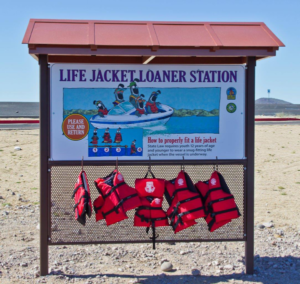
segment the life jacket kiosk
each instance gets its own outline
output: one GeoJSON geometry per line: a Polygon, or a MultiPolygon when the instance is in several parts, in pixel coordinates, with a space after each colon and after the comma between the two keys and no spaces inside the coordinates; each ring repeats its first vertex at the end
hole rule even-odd
{"type": "MultiPolygon", "coordinates": [[[[258,22],[247,23],[205,22],[177,22],[64,20],[30,19],[23,41],[28,47],[29,54],[38,61],[40,70],[40,214],[40,271],[42,276],[48,274],[48,245],[127,243],[148,243],[152,241],[133,232],[140,229],[127,222],[126,232],[107,234],[107,226],[93,226],[94,218],[87,219],[85,228],[72,217],[72,221],[55,213],[57,206],[73,208],[74,203],[69,194],[62,194],[70,186],[72,192],[74,183],[78,175],[81,157],[76,153],[68,160],[53,155],[53,143],[51,125],[55,125],[56,129],[61,129],[62,115],[53,114],[51,96],[57,92],[50,85],[49,64],[65,64],[72,63],[72,67],[65,77],[61,77],[61,83],[65,80],[86,80],[81,64],[127,64],[143,66],[170,64],[170,70],[177,65],[178,69],[185,64],[198,68],[207,64],[215,66],[230,66],[237,64],[245,66],[245,106],[241,109],[235,107],[234,100],[223,111],[244,113],[244,156],[239,159],[218,159],[221,174],[226,171],[226,178],[242,216],[237,219],[229,224],[231,231],[221,237],[217,235],[219,230],[212,233],[198,229],[198,224],[174,235],[171,227],[161,227],[164,233],[163,239],[156,240],[163,242],[214,241],[245,241],[245,251],[246,273],[253,274],[254,268],[254,116],[255,94],[255,71],[256,61],[276,55],[276,51],[284,45],[264,23],[258,22]],[[51,230],[51,222],[56,222],[58,230],[51,230]],[[74,234],[74,228],[81,230],[81,234],[74,234]],[[56,205],[51,208],[51,203],[56,205]]],[[[186,159],[186,167],[191,179],[195,182],[209,178],[216,160],[212,159],[205,160],[198,155],[198,159],[186,159]]],[[[141,177],[147,167],[148,161],[139,159],[135,155],[132,160],[123,160],[119,162],[121,171],[129,185],[133,187],[135,178],[141,177]]],[[[174,179],[182,162],[180,158],[169,161],[156,159],[152,164],[152,170],[158,178],[174,179]]],[[[111,159],[94,160],[85,161],[86,169],[89,180],[95,180],[99,175],[103,176],[112,171],[115,162],[111,159]]],[[[199,72],[194,74],[196,80],[205,80],[199,72]]],[[[229,99],[238,99],[241,94],[237,93],[229,99]]],[[[91,190],[92,201],[96,198],[95,191],[91,190]]],[[[227,100],[226,90],[220,95],[227,100]]],[[[92,145],[92,150],[97,152],[98,148],[92,145]]],[[[174,75],[173,80],[180,79],[174,75]]],[[[232,86],[228,82],[228,89],[232,86]]],[[[117,86],[120,82],[115,82],[117,86]]]]}

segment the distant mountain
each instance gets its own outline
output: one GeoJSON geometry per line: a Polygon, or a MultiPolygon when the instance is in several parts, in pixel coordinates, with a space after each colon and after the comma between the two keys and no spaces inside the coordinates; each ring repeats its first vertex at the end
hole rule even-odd
{"type": "Polygon", "coordinates": [[[72,109],[70,110],[64,110],[64,113],[63,114],[67,116],[73,114],[91,115],[95,115],[99,113],[98,112],[97,109],[86,110],[78,109],[72,109]]]}
{"type": "Polygon", "coordinates": [[[292,106],[292,103],[282,100],[273,98],[260,98],[255,101],[255,104],[291,104],[292,106]]]}
{"type": "Polygon", "coordinates": [[[215,109],[210,111],[208,111],[201,109],[196,109],[192,110],[188,109],[174,109],[173,117],[178,117],[195,116],[219,116],[219,110],[215,109]]]}
{"type": "MultiPolygon", "coordinates": [[[[188,109],[174,109],[173,117],[177,117],[196,116],[219,116],[219,111],[218,109],[214,109],[210,111],[208,111],[201,109],[196,109],[192,110],[188,109]]],[[[95,109],[88,110],[76,109],[72,109],[70,110],[64,110],[64,114],[65,116],[73,114],[93,115],[98,114],[98,111],[95,109]]]]}

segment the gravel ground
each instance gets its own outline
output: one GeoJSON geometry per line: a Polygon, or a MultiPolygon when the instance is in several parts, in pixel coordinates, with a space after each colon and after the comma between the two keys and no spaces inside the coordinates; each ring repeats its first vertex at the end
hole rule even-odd
{"type": "Polygon", "coordinates": [[[273,283],[300,283],[300,240],[299,211],[300,167],[298,150],[299,146],[299,128],[293,125],[283,126],[256,126],[257,143],[256,152],[255,247],[255,275],[245,275],[244,250],[244,243],[177,243],[157,244],[157,250],[152,250],[152,244],[63,246],[49,246],[49,276],[39,277],[39,224],[38,179],[38,151],[32,151],[38,148],[38,130],[22,131],[0,131],[0,283],[141,283],[273,283]],[[267,139],[275,142],[271,144],[263,143],[267,139]],[[22,150],[14,151],[14,146],[20,146],[22,150]]]}

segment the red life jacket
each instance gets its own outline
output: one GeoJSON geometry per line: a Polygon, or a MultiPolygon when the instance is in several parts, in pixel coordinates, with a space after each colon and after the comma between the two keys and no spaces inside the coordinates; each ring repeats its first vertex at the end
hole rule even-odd
{"type": "Polygon", "coordinates": [[[194,186],[192,181],[186,172],[182,171],[178,175],[176,179],[172,181],[167,184],[165,195],[170,205],[167,214],[171,221],[171,224],[175,233],[176,233],[197,223],[193,220],[204,217],[206,216],[203,204],[200,195],[198,191],[194,186]]]}
{"type": "Polygon", "coordinates": [[[170,206],[167,212],[167,216],[169,217],[170,221],[170,223],[173,229],[175,234],[180,231],[185,229],[196,224],[198,224],[193,220],[183,221],[179,216],[179,214],[173,214],[174,211],[172,206],[172,202],[174,202],[174,204],[178,204],[178,199],[176,195],[173,199],[173,201],[171,198],[172,194],[175,190],[175,186],[174,184],[176,179],[174,179],[170,181],[166,181],[165,196],[170,206]]]}
{"type": "Polygon", "coordinates": [[[103,136],[104,140],[103,142],[106,143],[111,143],[112,141],[112,140],[109,133],[104,133],[104,138],[103,136]]]}
{"type": "Polygon", "coordinates": [[[161,179],[150,178],[146,178],[147,176],[143,179],[136,179],[135,183],[135,187],[141,199],[142,205],[136,209],[134,220],[134,226],[138,226],[152,228],[164,226],[169,226],[168,221],[166,213],[162,208],[163,197],[164,191],[164,186],[165,180],[161,179]]]}
{"type": "Polygon", "coordinates": [[[116,223],[128,218],[126,212],[135,208],[141,205],[141,202],[135,189],[128,186],[125,182],[123,177],[121,173],[115,170],[108,176],[102,179],[100,178],[96,179],[95,182],[96,187],[100,195],[94,202],[94,210],[96,214],[96,221],[103,219],[105,219],[108,226],[116,223]]]}
{"type": "Polygon", "coordinates": [[[235,202],[234,197],[231,193],[223,177],[219,172],[215,171],[208,182],[197,182],[196,186],[200,192],[203,198],[207,212],[207,217],[205,218],[208,225],[210,231],[212,232],[215,230],[237,218],[241,215],[237,206],[235,202]]]}
{"type": "Polygon", "coordinates": [[[147,102],[146,105],[147,108],[149,106],[152,112],[153,113],[157,113],[158,111],[158,107],[157,109],[156,103],[153,103],[147,102]]]}
{"type": "Polygon", "coordinates": [[[162,210],[162,207],[163,197],[141,197],[141,201],[142,205],[136,209],[136,211],[134,219],[134,226],[145,227],[149,228],[152,227],[156,227],[167,226],[169,225],[165,211],[162,210]]]}
{"type": "Polygon", "coordinates": [[[115,141],[113,142],[117,143],[120,143],[122,141],[122,137],[121,133],[116,133],[115,137],[115,141]]]}
{"type": "Polygon", "coordinates": [[[92,138],[92,142],[91,143],[96,145],[97,143],[98,145],[98,139],[100,139],[96,136],[93,136],[92,138]]]}
{"type": "Polygon", "coordinates": [[[136,179],[135,183],[135,187],[140,197],[146,197],[148,196],[162,198],[164,193],[165,180],[163,179],[149,178],[146,178],[142,179],[136,179]]]}
{"type": "Polygon", "coordinates": [[[145,110],[143,109],[137,108],[136,111],[137,111],[141,114],[145,114],[145,110]]]}
{"type": "Polygon", "coordinates": [[[90,219],[92,211],[92,206],[90,196],[90,191],[88,182],[86,174],[84,171],[81,171],[75,184],[75,185],[72,197],[74,199],[75,203],[74,207],[75,215],[75,219],[84,226],[86,222],[86,216],[87,214],[90,219]]]}
{"type": "Polygon", "coordinates": [[[98,114],[100,111],[103,115],[107,115],[108,114],[108,110],[106,109],[98,109],[98,114]]]}
{"type": "Polygon", "coordinates": [[[135,144],[131,144],[131,150],[130,154],[133,154],[137,152],[137,148],[136,148],[135,144]]]}

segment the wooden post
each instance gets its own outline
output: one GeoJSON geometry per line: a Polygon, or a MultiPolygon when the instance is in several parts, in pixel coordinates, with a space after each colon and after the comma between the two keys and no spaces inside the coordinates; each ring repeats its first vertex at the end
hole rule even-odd
{"type": "Polygon", "coordinates": [[[48,190],[48,161],[49,125],[49,114],[48,110],[49,94],[49,78],[48,59],[48,55],[39,55],[40,75],[40,272],[42,276],[47,275],[48,273],[48,240],[49,236],[48,227],[48,215],[49,209],[48,190]]]}
{"type": "Polygon", "coordinates": [[[248,57],[247,60],[246,83],[246,155],[247,159],[246,180],[246,211],[246,238],[245,249],[246,271],[247,274],[254,274],[254,168],[255,146],[255,80],[255,75],[256,57],[248,57]]]}

